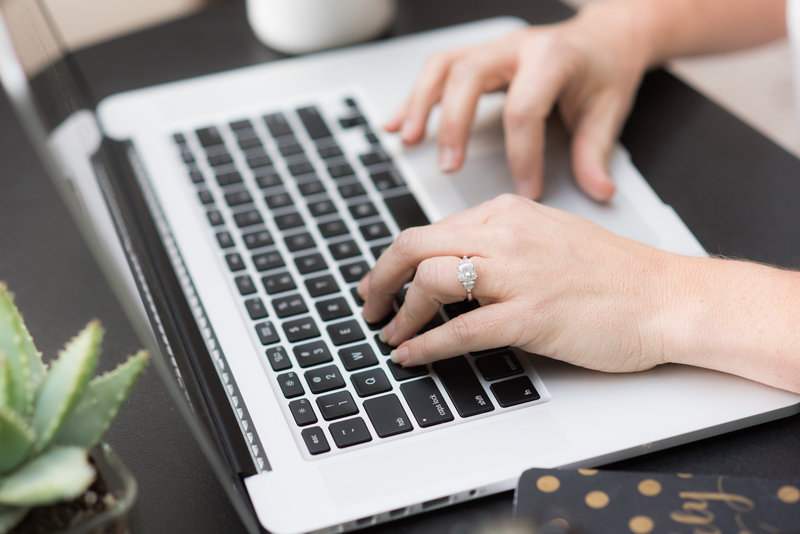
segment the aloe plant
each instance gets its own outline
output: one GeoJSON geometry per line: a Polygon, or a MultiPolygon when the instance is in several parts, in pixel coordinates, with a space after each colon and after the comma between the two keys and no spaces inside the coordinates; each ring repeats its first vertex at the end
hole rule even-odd
{"type": "Polygon", "coordinates": [[[6,533],[25,517],[30,508],[75,498],[85,492],[94,480],[95,472],[88,459],[88,453],[102,438],[147,362],[147,351],[139,351],[110,372],[92,378],[98,359],[103,331],[99,321],[93,320],[63,348],[49,366],[44,363],[5,285],[0,282],[0,534],[6,533]]]}

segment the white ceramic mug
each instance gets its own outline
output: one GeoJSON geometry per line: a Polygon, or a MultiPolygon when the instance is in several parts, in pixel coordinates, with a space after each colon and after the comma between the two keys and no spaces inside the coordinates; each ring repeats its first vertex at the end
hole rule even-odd
{"type": "Polygon", "coordinates": [[[276,50],[291,54],[298,54],[351,44],[376,37],[389,26],[394,16],[395,8],[395,0],[247,0],[247,12],[248,20],[254,33],[264,44],[276,50]]]}

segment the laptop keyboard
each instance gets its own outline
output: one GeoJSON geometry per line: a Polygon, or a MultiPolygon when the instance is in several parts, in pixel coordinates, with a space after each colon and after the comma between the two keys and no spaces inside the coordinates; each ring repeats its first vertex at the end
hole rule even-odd
{"type": "MultiPolygon", "coordinates": [[[[365,324],[356,285],[401,229],[429,223],[390,155],[385,151],[354,98],[346,97],[324,106],[305,106],[175,133],[173,139],[181,158],[236,292],[284,401],[288,418],[312,456],[537,401],[541,398],[530,377],[536,375],[508,348],[461,356],[429,365],[403,368],[387,358],[392,348],[382,343],[376,334],[385,323],[365,324]]],[[[447,305],[422,331],[433,328],[477,305],[468,301],[447,305]]]]}

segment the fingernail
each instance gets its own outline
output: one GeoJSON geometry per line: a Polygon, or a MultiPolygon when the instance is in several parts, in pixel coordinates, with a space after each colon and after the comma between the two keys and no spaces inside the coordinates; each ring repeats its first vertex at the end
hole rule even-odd
{"type": "Polygon", "coordinates": [[[528,198],[533,198],[535,191],[534,187],[532,183],[527,181],[523,181],[525,182],[520,182],[516,183],[516,188],[517,193],[528,198]]]}
{"type": "Polygon", "coordinates": [[[439,159],[438,163],[441,171],[445,172],[449,172],[455,170],[457,164],[455,150],[451,147],[446,147],[441,148],[439,152],[439,159]]]}
{"type": "Polygon", "coordinates": [[[397,320],[393,319],[379,331],[379,339],[384,343],[388,343],[394,333],[396,329],[396,321],[397,320]]]}
{"type": "Polygon", "coordinates": [[[402,347],[397,349],[392,350],[390,354],[391,361],[395,363],[400,365],[404,365],[407,361],[409,356],[409,349],[406,347],[402,347]]]}
{"type": "Polygon", "coordinates": [[[411,137],[414,132],[414,125],[409,119],[403,122],[401,130],[401,137],[403,140],[407,140],[411,137]]]}

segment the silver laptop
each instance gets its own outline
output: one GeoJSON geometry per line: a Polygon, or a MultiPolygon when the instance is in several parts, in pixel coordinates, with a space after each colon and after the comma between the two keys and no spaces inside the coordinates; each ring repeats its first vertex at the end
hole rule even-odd
{"type": "MultiPolygon", "coordinates": [[[[434,50],[487,40],[523,25],[518,19],[493,19],[307,57],[300,57],[116,95],[94,105],[80,89],[81,81],[35,3],[3,0],[0,30],[0,75],[29,135],[144,339],[160,356],[157,365],[249,528],[281,533],[351,530],[514,488],[520,473],[529,467],[594,466],[797,412],[798,396],[717,372],[671,365],[636,374],[602,374],[503,347],[406,370],[392,365],[373,325],[364,323],[354,286],[401,229],[435,220],[511,189],[500,124],[503,95],[486,95],[480,105],[465,169],[453,176],[440,174],[435,163],[435,117],[429,141],[407,150],[378,127],[405,96],[425,57],[434,50]]],[[[545,203],[585,216],[622,235],[681,254],[706,254],[673,210],[659,200],[619,146],[610,164],[618,193],[608,205],[595,204],[578,191],[570,174],[566,132],[554,121],[548,131],[545,203]]],[[[429,327],[470,309],[464,303],[445,307],[429,327]]]]}

